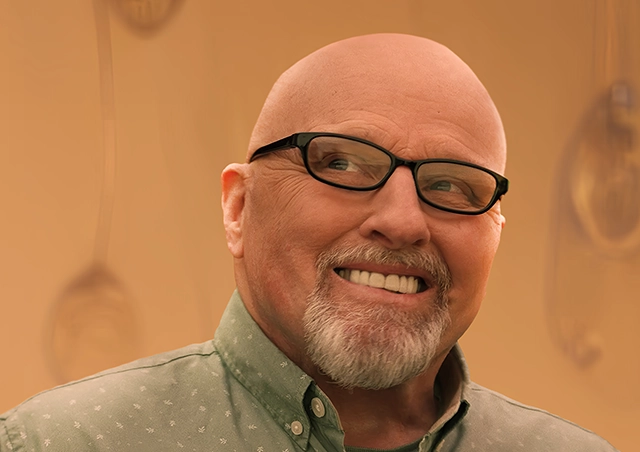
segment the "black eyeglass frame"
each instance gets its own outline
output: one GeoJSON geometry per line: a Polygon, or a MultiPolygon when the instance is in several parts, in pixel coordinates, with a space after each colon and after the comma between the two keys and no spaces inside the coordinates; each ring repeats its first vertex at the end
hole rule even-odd
{"type": "Polygon", "coordinates": [[[325,184],[339,188],[357,191],[372,191],[384,185],[399,166],[406,166],[411,169],[418,196],[425,203],[437,209],[453,213],[465,215],[480,215],[490,210],[497,201],[508,191],[509,185],[508,179],[497,173],[481,166],[468,162],[451,159],[440,159],[406,160],[398,157],[386,149],[374,143],[364,139],[348,135],[325,132],[303,132],[294,134],[258,148],[249,159],[249,163],[266,154],[285,149],[296,148],[300,150],[306,170],[315,179],[325,184]],[[350,140],[371,146],[386,154],[391,160],[390,168],[385,176],[377,183],[371,186],[363,187],[352,187],[328,181],[317,176],[310,168],[308,161],[308,144],[317,137],[332,137],[350,140]],[[450,163],[478,169],[492,176],[496,181],[496,188],[490,202],[483,209],[476,211],[466,211],[449,208],[437,205],[425,198],[418,185],[418,171],[421,166],[429,163],[450,163]]]}

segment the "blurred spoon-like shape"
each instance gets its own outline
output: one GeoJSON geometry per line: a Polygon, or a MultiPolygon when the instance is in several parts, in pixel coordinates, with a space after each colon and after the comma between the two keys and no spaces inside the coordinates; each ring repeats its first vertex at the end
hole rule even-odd
{"type": "Polygon", "coordinates": [[[93,0],[99,67],[103,130],[103,151],[104,159],[102,188],[94,246],[93,263],[66,287],[54,305],[50,315],[48,340],[45,344],[45,356],[58,383],[74,380],[129,361],[139,356],[139,337],[137,333],[133,303],[123,285],[107,267],[107,262],[115,194],[116,152],[116,125],[110,23],[106,0],[93,0]]]}
{"type": "Polygon", "coordinates": [[[145,37],[155,34],[168,23],[177,12],[182,4],[183,0],[110,0],[119,18],[125,22],[131,30],[140,35],[145,37]]]}
{"type": "Polygon", "coordinates": [[[133,306],[128,293],[115,276],[103,265],[96,265],[89,268],[65,288],[54,306],[46,353],[57,382],[68,382],[135,359],[138,355],[139,339],[133,306]]]}
{"type": "Polygon", "coordinates": [[[640,126],[634,89],[638,22],[638,3],[634,0],[603,0],[592,4],[594,17],[593,50],[593,88],[597,96],[582,117],[561,156],[555,177],[550,236],[549,261],[546,278],[547,318],[552,338],[564,355],[581,371],[580,378],[594,387],[593,394],[622,409],[634,407],[640,402],[640,360],[623,345],[639,343],[640,337],[637,321],[640,316],[640,186],[640,144],[637,137],[640,126]]]}
{"type": "Polygon", "coordinates": [[[584,135],[578,145],[570,175],[571,196],[578,219],[583,229],[598,251],[610,257],[620,257],[637,252],[640,247],[640,153],[635,122],[632,87],[625,83],[619,82],[612,85],[607,93],[598,100],[582,131],[584,135]]]}

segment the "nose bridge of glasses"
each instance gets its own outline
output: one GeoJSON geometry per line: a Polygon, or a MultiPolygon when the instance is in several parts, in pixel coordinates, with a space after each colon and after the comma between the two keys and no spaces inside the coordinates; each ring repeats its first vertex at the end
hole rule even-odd
{"type": "Polygon", "coordinates": [[[396,156],[390,153],[392,160],[390,166],[385,182],[392,176],[399,167],[405,166],[411,171],[413,179],[417,184],[417,169],[420,162],[418,161],[407,160],[396,156]]]}
{"type": "Polygon", "coordinates": [[[389,169],[385,178],[381,181],[381,185],[386,184],[389,180],[395,173],[398,168],[404,166],[408,168],[410,172],[412,180],[412,184],[415,188],[418,198],[422,198],[419,192],[419,187],[417,169],[420,162],[416,161],[407,160],[396,156],[390,153],[392,160],[389,169]]]}

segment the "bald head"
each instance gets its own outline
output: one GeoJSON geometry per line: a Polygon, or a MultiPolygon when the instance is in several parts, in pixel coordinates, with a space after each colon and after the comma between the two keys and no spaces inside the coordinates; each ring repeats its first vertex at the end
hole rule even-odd
{"type": "Polygon", "coordinates": [[[302,59],[281,75],[269,94],[251,136],[248,157],[260,146],[296,132],[307,131],[331,131],[322,129],[326,124],[340,123],[345,115],[352,117],[360,110],[369,114],[382,115],[395,122],[402,122],[404,117],[409,114],[433,118],[433,113],[455,118],[464,124],[468,132],[486,135],[488,147],[502,156],[494,169],[503,171],[506,158],[504,133],[499,115],[487,91],[469,67],[451,51],[439,43],[420,37],[398,34],[376,34],[351,38],[328,45],[302,59]],[[418,102],[408,104],[407,99],[418,102]],[[413,111],[407,110],[414,105],[413,111]]]}

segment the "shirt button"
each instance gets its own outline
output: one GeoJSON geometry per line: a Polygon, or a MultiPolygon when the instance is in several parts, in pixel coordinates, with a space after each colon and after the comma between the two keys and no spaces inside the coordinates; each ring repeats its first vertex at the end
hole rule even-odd
{"type": "Polygon", "coordinates": [[[319,398],[315,397],[311,400],[311,407],[313,412],[318,418],[322,418],[325,414],[325,408],[323,403],[319,398]]]}
{"type": "Polygon", "coordinates": [[[303,426],[301,422],[297,421],[295,421],[291,423],[291,428],[292,432],[294,435],[298,435],[302,434],[303,430],[303,426]]]}

